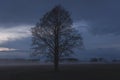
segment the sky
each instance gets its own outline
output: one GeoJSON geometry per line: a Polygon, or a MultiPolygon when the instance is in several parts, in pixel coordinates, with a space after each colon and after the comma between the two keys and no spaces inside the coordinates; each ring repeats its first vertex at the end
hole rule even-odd
{"type": "Polygon", "coordinates": [[[73,26],[80,31],[81,34],[83,38],[84,44],[86,49],[116,49],[120,50],[120,5],[120,0],[0,0],[0,50],[17,50],[15,49],[22,50],[29,50],[31,45],[31,35],[30,31],[31,27],[34,27],[35,25],[39,20],[47,11],[51,10],[54,6],[58,5],[62,5],[65,9],[69,11],[73,20],[73,26]]]}

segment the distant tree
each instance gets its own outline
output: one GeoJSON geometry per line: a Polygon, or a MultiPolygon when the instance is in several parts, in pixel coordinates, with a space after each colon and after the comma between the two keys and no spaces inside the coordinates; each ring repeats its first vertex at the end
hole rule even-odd
{"type": "Polygon", "coordinates": [[[112,62],[117,62],[117,60],[115,59],[113,59],[112,62]]]}
{"type": "Polygon", "coordinates": [[[71,20],[70,15],[68,11],[67,11],[62,7],[58,5],[59,6],[56,6],[50,11],[45,14],[36,25],[36,26],[31,29],[32,35],[32,39],[33,51],[34,49],[33,54],[35,55],[40,54],[44,54],[52,59],[53,59],[54,65],[55,72],[56,71],[58,71],[59,59],[61,56],[65,56],[70,54],[73,53],[73,48],[77,47],[78,48],[82,48],[83,43],[82,42],[82,38],[78,31],[72,26],[72,18],[71,20]]]}
{"type": "Polygon", "coordinates": [[[96,58],[92,58],[91,57],[90,62],[98,62],[98,59],[96,58]]]}
{"type": "Polygon", "coordinates": [[[99,58],[98,61],[100,62],[104,61],[104,58],[99,58]]]}

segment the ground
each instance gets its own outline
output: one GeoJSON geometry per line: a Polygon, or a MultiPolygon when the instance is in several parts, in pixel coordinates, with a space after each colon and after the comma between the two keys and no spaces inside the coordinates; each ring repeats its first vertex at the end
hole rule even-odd
{"type": "Polygon", "coordinates": [[[0,65],[0,80],[120,80],[120,64],[116,63],[117,64],[96,64],[92,63],[94,64],[60,64],[60,68],[59,72],[54,72],[53,65],[54,64],[37,64],[15,65],[11,64],[13,65],[0,65]]]}

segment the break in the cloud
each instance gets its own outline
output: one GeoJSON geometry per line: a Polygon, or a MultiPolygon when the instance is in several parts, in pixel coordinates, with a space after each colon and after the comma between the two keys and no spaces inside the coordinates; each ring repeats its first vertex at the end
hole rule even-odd
{"type": "Polygon", "coordinates": [[[17,49],[10,48],[0,47],[0,52],[3,51],[13,51],[17,49]]]}
{"type": "Polygon", "coordinates": [[[13,41],[21,39],[28,37],[30,37],[31,36],[30,29],[32,26],[26,25],[21,25],[17,26],[8,28],[0,27],[0,44],[7,43],[5,42],[13,41]]]}
{"type": "Polygon", "coordinates": [[[87,32],[88,32],[89,26],[90,26],[88,22],[84,20],[81,20],[73,23],[73,27],[75,27],[81,34],[87,32]]]}

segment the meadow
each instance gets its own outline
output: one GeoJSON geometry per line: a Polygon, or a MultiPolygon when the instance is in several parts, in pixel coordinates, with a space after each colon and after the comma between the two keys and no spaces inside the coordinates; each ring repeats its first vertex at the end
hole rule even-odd
{"type": "Polygon", "coordinates": [[[59,68],[60,68],[59,72],[54,72],[54,68],[52,63],[42,63],[34,62],[36,63],[29,62],[25,63],[27,62],[15,63],[15,62],[11,64],[10,63],[5,65],[6,64],[1,64],[0,67],[0,80],[120,80],[120,64],[118,63],[111,63],[107,64],[103,63],[88,63],[90,64],[86,63],[68,63],[60,64],[59,68]]]}

